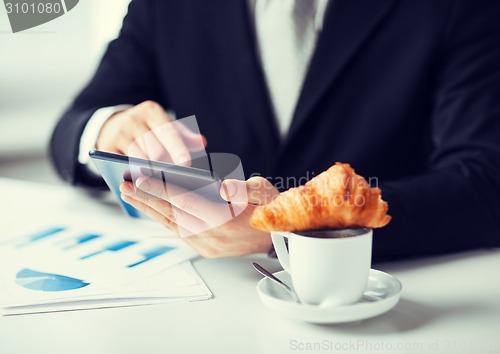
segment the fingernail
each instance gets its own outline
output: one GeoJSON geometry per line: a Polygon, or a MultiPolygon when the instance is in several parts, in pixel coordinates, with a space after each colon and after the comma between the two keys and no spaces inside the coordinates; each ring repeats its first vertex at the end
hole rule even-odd
{"type": "Polygon", "coordinates": [[[235,196],[237,192],[237,188],[236,184],[227,181],[225,182],[224,183],[226,191],[227,194],[230,198],[235,196]]]}
{"type": "Polygon", "coordinates": [[[127,196],[131,196],[134,192],[130,185],[126,184],[122,184],[120,187],[120,191],[125,195],[127,196]]]}

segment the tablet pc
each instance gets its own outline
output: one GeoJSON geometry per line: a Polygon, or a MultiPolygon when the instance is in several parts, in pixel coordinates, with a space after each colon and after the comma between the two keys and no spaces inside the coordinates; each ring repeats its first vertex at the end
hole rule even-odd
{"type": "Polygon", "coordinates": [[[148,160],[105,152],[97,150],[91,150],[89,154],[93,162],[111,191],[116,195],[119,200],[123,210],[129,215],[135,217],[139,217],[140,213],[130,205],[124,202],[120,197],[119,185],[124,181],[134,181],[139,177],[143,176],[154,177],[165,183],[175,185],[199,194],[206,198],[216,202],[227,203],[220,197],[221,179],[217,174],[210,170],[210,166],[206,157],[203,162],[198,161],[197,165],[208,167],[208,169],[181,166],[167,163],[148,160]]]}

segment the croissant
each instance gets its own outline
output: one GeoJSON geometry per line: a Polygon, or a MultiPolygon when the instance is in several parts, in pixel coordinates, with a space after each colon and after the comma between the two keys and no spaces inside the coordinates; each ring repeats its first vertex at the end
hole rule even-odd
{"type": "Polygon", "coordinates": [[[341,229],[362,227],[373,228],[379,228],[388,224],[392,217],[387,215],[388,205],[381,197],[381,190],[377,188],[372,188],[363,177],[356,174],[354,169],[348,164],[337,162],[337,163],[302,186],[290,189],[280,194],[269,204],[257,207],[251,216],[250,223],[254,228],[265,231],[301,231],[319,229],[341,229]]]}

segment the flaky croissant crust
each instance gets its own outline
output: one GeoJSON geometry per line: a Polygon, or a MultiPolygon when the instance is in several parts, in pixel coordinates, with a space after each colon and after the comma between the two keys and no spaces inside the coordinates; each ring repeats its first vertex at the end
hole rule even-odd
{"type": "Polygon", "coordinates": [[[251,216],[250,223],[254,228],[265,231],[302,231],[320,229],[339,229],[363,227],[372,228],[379,228],[388,224],[392,218],[388,214],[388,204],[382,199],[380,188],[371,188],[363,177],[356,174],[354,169],[348,164],[337,162],[337,163],[302,186],[290,189],[280,194],[269,204],[257,207],[251,216]]]}

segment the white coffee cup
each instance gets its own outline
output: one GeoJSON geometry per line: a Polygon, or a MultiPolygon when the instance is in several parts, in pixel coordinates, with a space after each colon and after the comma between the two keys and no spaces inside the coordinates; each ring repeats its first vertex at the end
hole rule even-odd
{"type": "Polygon", "coordinates": [[[372,230],[365,228],[357,229],[333,230],[321,230],[297,233],[285,232],[272,232],[271,237],[279,260],[284,269],[291,275],[293,286],[302,303],[317,305],[337,306],[351,304],[360,300],[366,287],[371,265],[372,237],[372,230]],[[288,249],[284,239],[288,238],[288,249]]]}

